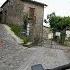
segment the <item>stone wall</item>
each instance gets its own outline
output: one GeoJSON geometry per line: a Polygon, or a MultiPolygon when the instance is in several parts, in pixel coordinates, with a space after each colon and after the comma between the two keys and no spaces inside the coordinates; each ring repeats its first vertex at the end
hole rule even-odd
{"type": "Polygon", "coordinates": [[[43,29],[43,39],[47,40],[52,38],[53,37],[52,34],[53,34],[50,28],[51,27],[48,27],[44,26],[43,29]]]}
{"type": "Polygon", "coordinates": [[[39,39],[37,38],[41,39],[42,38],[43,24],[44,8],[44,6],[36,5],[31,3],[18,0],[12,0],[14,1],[9,0],[11,1],[9,4],[9,2],[6,4],[5,5],[3,8],[3,15],[2,19],[3,17],[2,23],[12,23],[21,25],[25,24],[23,22],[23,16],[26,12],[29,16],[29,7],[34,8],[35,8],[35,14],[34,12],[35,15],[33,16],[36,16],[36,21],[34,22],[30,22],[30,26],[32,31],[30,32],[32,32],[32,36],[33,40],[35,39],[39,39]]]}
{"type": "Polygon", "coordinates": [[[22,13],[21,15],[22,11],[22,6],[24,6],[20,4],[19,6],[16,2],[18,0],[14,1],[10,0],[10,4],[9,2],[5,4],[5,6],[3,8],[3,19],[2,23],[10,23],[19,24],[19,25],[23,24],[22,21],[22,15],[21,17],[22,13]],[[11,1],[12,1],[12,2],[11,3],[11,1]],[[6,12],[5,13],[5,11],[6,11],[6,12]]]}
{"type": "Polygon", "coordinates": [[[34,34],[32,34],[34,39],[37,41],[37,39],[40,39],[41,41],[42,35],[43,23],[43,17],[44,11],[44,7],[39,6],[25,2],[24,3],[24,8],[23,12],[25,12],[29,14],[28,11],[29,13],[29,7],[35,8],[35,14],[34,12],[35,15],[33,16],[36,16],[36,22],[34,22],[30,25],[34,25],[30,28],[32,28],[32,33],[34,34]]]}

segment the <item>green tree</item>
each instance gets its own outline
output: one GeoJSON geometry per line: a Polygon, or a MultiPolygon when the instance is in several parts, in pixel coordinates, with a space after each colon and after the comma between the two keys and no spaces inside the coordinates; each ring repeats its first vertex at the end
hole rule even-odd
{"type": "Polygon", "coordinates": [[[65,39],[66,35],[66,30],[68,26],[69,28],[70,24],[70,17],[62,17],[60,22],[58,24],[58,30],[61,32],[60,37],[60,43],[63,44],[64,44],[65,39]]]}
{"type": "Polygon", "coordinates": [[[47,14],[47,19],[49,19],[50,26],[52,30],[53,34],[53,39],[55,39],[55,35],[56,29],[54,25],[57,23],[53,20],[56,20],[55,16],[56,18],[56,16],[54,12],[52,13],[48,15],[47,14]]]}
{"type": "Polygon", "coordinates": [[[53,16],[53,12],[52,14],[50,14],[48,18],[49,20],[49,22],[53,32],[53,37],[55,40],[55,33],[58,31],[60,31],[61,35],[60,33],[60,43],[63,44],[64,44],[66,33],[66,29],[69,25],[70,27],[70,17],[63,17],[57,16],[54,14],[53,16]]]}

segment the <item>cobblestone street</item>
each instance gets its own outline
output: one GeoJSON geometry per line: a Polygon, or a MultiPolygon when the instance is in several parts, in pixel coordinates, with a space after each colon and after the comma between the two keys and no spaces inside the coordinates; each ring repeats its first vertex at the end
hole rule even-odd
{"type": "MultiPolygon", "coordinates": [[[[0,70],[31,70],[31,66],[37,64],[42,64],[45,69],[49,68],[53,68],[61,65],[68,64],[70,61],[70,54],[68,53],[70,53],[69,49],[70,51],[69,47],[68,49],[66,48],[60,49],[56,48],[58,49],[42,46],[43,47],[39,46],[33,47],[32,48],[28,48],[18,44],[13,37],[9,34],[7,32],[3,25],[0,24],[0,39],[3,43],[3,45],[4,46],[0,47],[0,70]]],[[[59,45],[55,44],[58,46],[61,46],[59,45]]],[[[46,45],[49,46],[51,45],[46,45]]]]}

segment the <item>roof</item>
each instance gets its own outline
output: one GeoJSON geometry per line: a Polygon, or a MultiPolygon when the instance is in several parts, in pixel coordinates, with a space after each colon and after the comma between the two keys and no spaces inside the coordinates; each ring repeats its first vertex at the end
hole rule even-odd
{"type": "MultiPolygon", "coordinates": [[[[20,0],[23,1],[31,3],[42,6],[48,6],[45,4],[40,2],[29,0],[20,0]]],[[[6,2],[1,6],[1,8],[8,2],[10,1],[8,0],[4,1],[6,2]]]]}
{"type": "Polygon", "coordinates": [[[20,0],[23,1],[31,3],[38,5],[44,6],[48,6],[45,4],[40,2],[29,0],[20,0]]]}
{"type": "Polygon", "coordinates": [[[9,0],[6,0],[2,6],[0,7],[2,8],[9,0]]]}

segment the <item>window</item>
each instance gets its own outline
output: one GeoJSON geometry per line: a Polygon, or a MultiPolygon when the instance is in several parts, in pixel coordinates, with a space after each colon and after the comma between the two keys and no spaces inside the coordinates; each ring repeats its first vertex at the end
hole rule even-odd
{"type": "Polygon", "coordinates": [[[29,17],[33,18],[34,17],[35,9],[36,8],[31,8],[30,6],[29,11],[29,17]]]}

